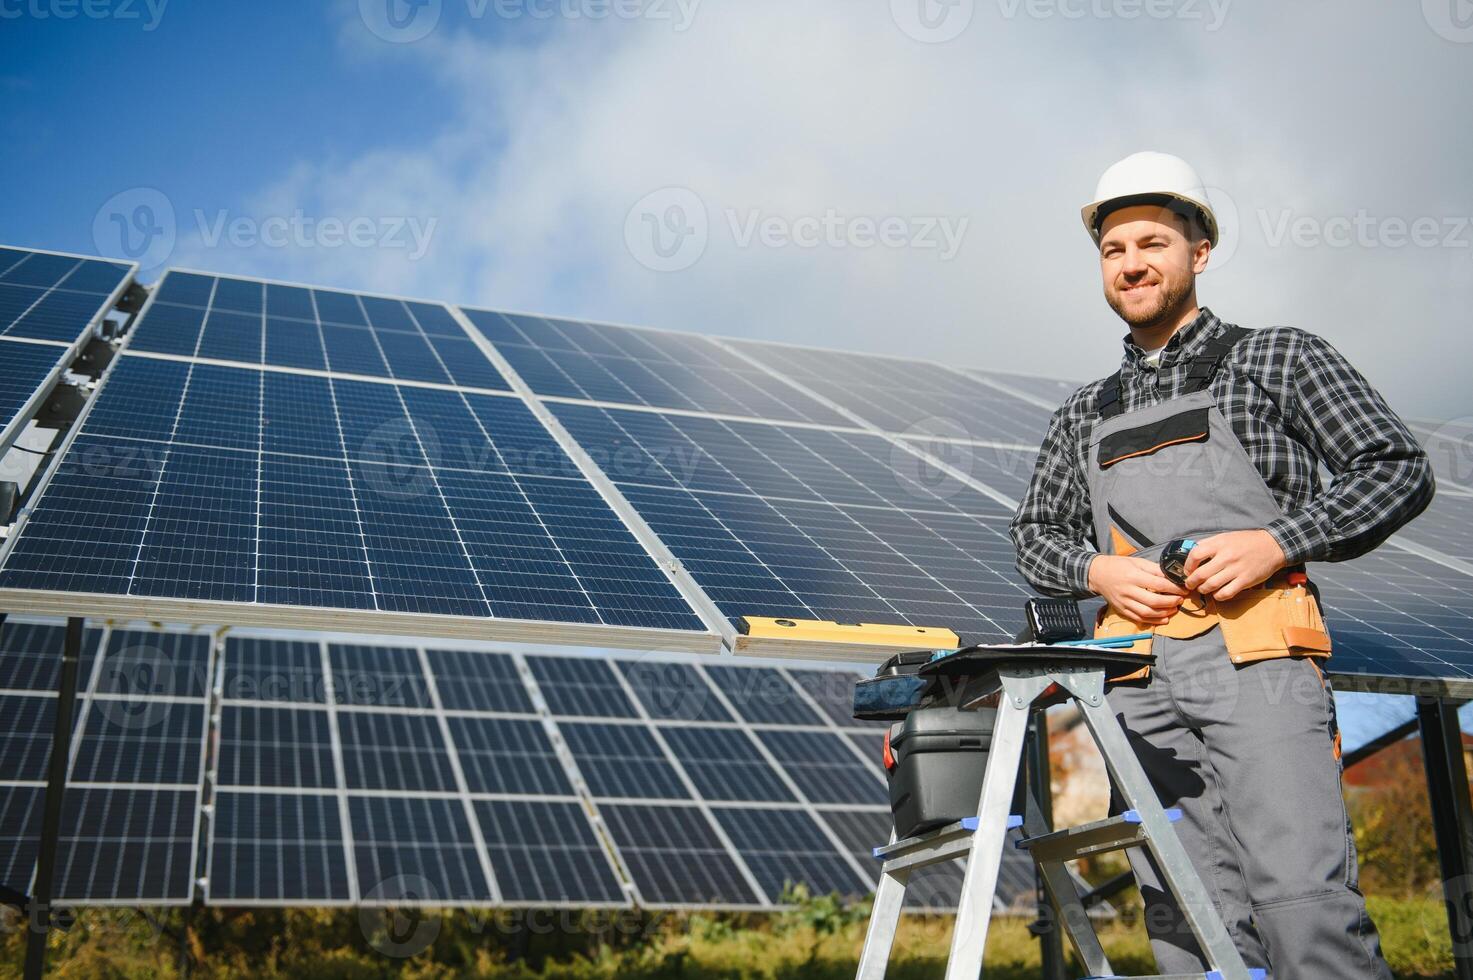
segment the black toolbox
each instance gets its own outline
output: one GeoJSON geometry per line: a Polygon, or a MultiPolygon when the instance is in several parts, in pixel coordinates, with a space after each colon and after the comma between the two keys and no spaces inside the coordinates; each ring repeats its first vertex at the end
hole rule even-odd
{"type": "Polygon", "coordinates": [[[946,705],[914,709],[890,729],[885,741],[885,763],[897,837],[904,838],[976,815],[996,711],[993,706],[965,710],[946,705]]]}

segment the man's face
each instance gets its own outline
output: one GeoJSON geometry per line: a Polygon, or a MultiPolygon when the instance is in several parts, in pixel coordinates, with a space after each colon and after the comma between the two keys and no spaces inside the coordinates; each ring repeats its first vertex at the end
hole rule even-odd
{"type": "Polygon", "coordinates": [[[1108,214],[1103,223],[1100,257],[1105,297],[1116,313],[1132,327],[1152,325],[1179,308],[1183,301],[1192,295],[1196,275],[1206,268],[1210,247],[1205,238],[1194,242],[1188,238],[1188,222],[1176,213],[1157,205],[1147,204],[1122,208],[1108,214]]]}

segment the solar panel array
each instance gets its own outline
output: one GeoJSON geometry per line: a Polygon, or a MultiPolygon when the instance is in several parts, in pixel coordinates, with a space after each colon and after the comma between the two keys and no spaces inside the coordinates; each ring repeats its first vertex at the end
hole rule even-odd
{"type": "Polygon", "coordinates": [[[0,588],[281,607],[417,614],[588,626],[601,630],[701,632],[706,628],[662,571],[442,306],[172,272],[161,283],[0,569],[0,588]]]}
{"type": "Polygon", "coordinates": [[[105,313],[113,307],[135,271],[132,265],[51,253],[0,247],[0,452],[11,444],[36,404],[75,355],[78,347],[105,313]]]}
{"type": "MultiPolygon", "coordinates": [[[[853,721],[841,707],[856,676],[845,671],[590,657],[231,636],[218,645],[206,634],[109,630],[88,632],[63,834],[59,898],[79,902],[185,903],[195,896],[219,905],[445,904],[768,908],[793,884],[857,898],[873,890],[879,870],[868,851],[889,837],[889,814],[877,727],[853,721]]],[[[27,890],[35,859],[62,628],[11,622],[0,637],[0,705],[8,722],[0,747],[7,777],[0,784],[0,883],[27,890]]],[[[912,908],[953,909],[962,872],[950,864],[918,876],[910,895],[912,908]]],[[[1004,904],[1029,900],[1032,865],[1015,851],[1005,861],[1004,904]]]]}

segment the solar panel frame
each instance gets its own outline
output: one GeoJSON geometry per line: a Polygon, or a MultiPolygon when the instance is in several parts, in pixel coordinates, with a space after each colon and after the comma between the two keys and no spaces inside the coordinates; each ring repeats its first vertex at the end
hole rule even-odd
{"type": "MultiPolygon", "coordinates": [[[[191,597],[79,593],[37,588],[0,588],[0,604],[11,610],[42,615],[82,615],[192,622],[223,622],[235,625],[499,640],[516,643],[555,643],[703,653],[717,652],[721,645],[721,631],[712,628],[709,615],[703,615],[700,596],[694,595],[670,562],[650,552],[649,537],[632,527],[618,505],[612,507],[626,532],[632,532],[636,547],[661,574],[661,588],[671,585],[686,607],[680,615],[689,619],[690,628],[614,625],[598,622],[576,622],[398,610],[352,609],[228,601],[219,595],[191,597]]],[[[40,503],[67,459],[99,398],[91,398],[37,484],[37,499],[40,503]]],[[[139,312],[140,322],[145,322],[175,277],[219,276],[182,269],[170,269],[139,312]]],[[[603,507],[614,505],[593,473],[578,466],[575,458],[574,480],[591,484],[589,500],[603,507]]],[[[102,379],[102,391],[122,363],[144,357],[168,359],[164,354],[125,356],[133,336],[128,334],[102,379]]],[[[0,547],[0,568],[25,536],[24,520],[0,547]]],[[[387,297],[447,312],[446,319],[435,328],[441,336],[448,322],[466,326],[442,304],[387,297]]],[[[200,465],[228,471],[222,451],[198,454],[200,465]]],[[[539,407],[528,404],[518,391],[481,396],[507,399],[536,414],[539,407]]],[[[313,287],[262,279],[254,281],[264,290],[273,286],[299,288],[313,287]]],[[[261,367],[241,369],[265,372],[261,367]]]]}
{"type": "MultiPolygon", "coordinates": [[[[0,413],[0,456],[8,451],[42,403],[47,394],[75,359],[109,311],[113,310],[135,280],[139,268],[136,262],[105,260],[110,263],[123,266],[126,271],[119,282],[106,294],[98,294],[100,304],[90,318],[79,326],[74,337],[69,342],[9,337],[0,328],[0,349],[49,350],[55,354],[54,363],[44,372],[35,374],[31,392],[23,398],[14,393],[10,400],[15,409],[7,414],[0,413]]],[[[21,252],[94,262],[103,261],[93,257],[41,249],[7,249],[6,252],[21,252]]],[[[24,256],[10,264],[0,274],[4,275],[28,256],[24,256]]]]}

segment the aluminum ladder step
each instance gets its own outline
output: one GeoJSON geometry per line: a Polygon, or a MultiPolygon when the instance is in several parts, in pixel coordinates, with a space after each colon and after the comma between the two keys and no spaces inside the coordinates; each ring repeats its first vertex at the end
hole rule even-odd
{"type": "MultiPolygon", "coordinates": [[[[1037,862],[1054,861],[1069,861],[1088,856],[1145,844],[1148,839],[1143,830],[1139,813],[1134,810],[1128,810],[1118,816],[1017,841],[1016,846],[1030,851],[1037,862]]],[[[1178,807],[1165,810],[1169,820],[1173,823],[1181,819],[1181,811],[1178,807]]]]}

